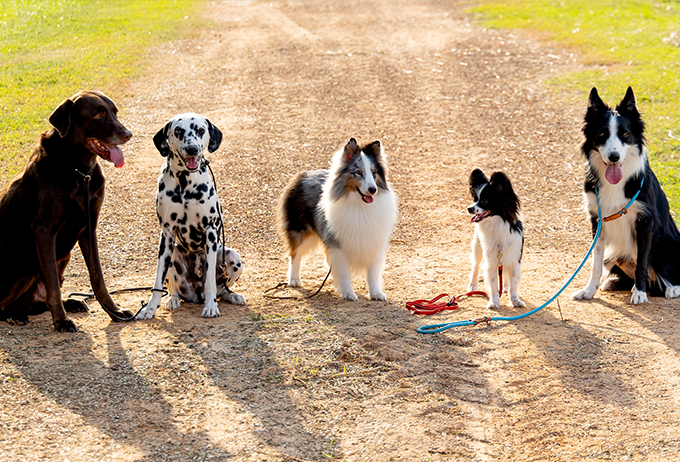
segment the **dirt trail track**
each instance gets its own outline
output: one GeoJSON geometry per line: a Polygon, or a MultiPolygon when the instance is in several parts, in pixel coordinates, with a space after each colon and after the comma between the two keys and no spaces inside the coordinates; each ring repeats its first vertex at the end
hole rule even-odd
{"type": "MultiPolygon", "coordinates": [[[[196,460],[272,461],[579,460],[679,460],[680,379],[678,302],[659,299],[638,307],[628,304],[630,293],[605,293],[593,302],[579,303],[560,297],[561,316],[555,305],[522,322],[453,330],[429,337],[414,332],[423,324],[488,315],[482,299],[464,301],[462,311],[424,320],[407,315],[403,301],[448,292],[463,292],[467,284],[469,243],[473,232],[464,208],[468,204],[467,177],[473,167],[506,170],[523,202],[526,235],[521,296],[533,309],[562,285],[587,248],[589,231],[581,210],[580,129],[585,100],[573,104],[545,91],[542,80],[579,66],[567,50],[549,49],[519,34],[482,30],[464,12],[467,5],[441,1],[323,1],[215,1],[205,14],[213,27],[195,40],[175,42],[152,52],[150,74],[112,96],[123,110],[121,117],[136,136],[126,149],[127,165],[121,171],[104,165],[109,187],[99,232],[108,289],[152,284],[159,227],[154,212],[155,181],[162,162],[150,138],[174,114],[193,110],[207,116],[224,132],[224,144],[212,158],[228,227],[227,243],[241,251],[247,270],[236,288],[249,299],[245,308],[221,304],[222,318],[202,320],[199,305],[185,305],[173,314],[161,308],[155,320],[113,325],[95,302],[92,314],[74,315],[79,334],[54,334],[48,314],[36,317],[24,328],[0,323],[0,461],[173,461],[196,460]],[[285,277],[286,263],[274,224],[275,205],[281,189],[296,171],[326,167],[332,153],[352,136],[363,142],[381,139],[390,162],[390,179],[400,198],[400,219],[389,251],[385,279],[388,302],[369,302],[362,279],[355,279],[359,302],[345,302],[328,290],[310,301],[263,300],[260,291],[285,277]]],[[[63,292],[90,290],[81,257],[74,256],[63,292]]],[[[305,289],[316,287],[325,274],[321,255],[311,258],[303,269],[305,289]]],[[[134,309],[147,294],[118,295],[120,305],[134,309]]],[[[521,311],[504,306],[497,314],[514,315],[521,311]]],[[[587,270],[567,292],[585,284],[587,270]]]]}

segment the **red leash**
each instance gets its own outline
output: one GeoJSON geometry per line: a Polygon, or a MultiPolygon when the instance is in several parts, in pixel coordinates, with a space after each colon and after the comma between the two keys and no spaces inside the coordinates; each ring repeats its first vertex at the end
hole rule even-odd
{"type": "MultiPolygon", "coordinates": [[[[449,296],[447,293],[441,294],[430,300],[416,300],[412,302],[406,302],[406,308],[410,311],[412,315],[432,315],[447,310],[455,310],[459,308],[458,301],[464,298],[472,296],[482,296],[488,299],[489,298],[486,292],[480,291],[473,291],[457,296],[450,296],[449,302],[443,303],[445,302],[436,303],[441,299],[449,296]]],[[[502,293],[503,288],[502,275],[502,265],[499,265],[499,297],[502,293]]]]}

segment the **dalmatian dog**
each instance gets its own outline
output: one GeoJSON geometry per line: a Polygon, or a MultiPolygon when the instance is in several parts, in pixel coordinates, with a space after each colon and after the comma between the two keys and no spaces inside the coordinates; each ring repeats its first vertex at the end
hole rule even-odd
{"type": "Polygon", "coordinates": [[[137,319],[149,319],[154,317],[160,305],[163,285],[167,278],[170,297],[166,304],[166,308],[173,310],[178,308],[182,300],[195,303],[204,303],[202,317],[219,317],[220,313],[217,301],[218,297],[233,304],[243,305],[247,302],[243,296],[232,292],[229,288],[240,276],[244,267],[239,255],[234,249],[224,248],[219,231],[222,224],[220,203],[208,169],[208,162],[203,153],[206,148],[211,153],[215,152],[221,144],[222,134],[208,119],[192,112],[175,116],[153,138],[156,148],[167,161],[161,169],[156,200],[157,215],[161,226],[158,260],[153,292],[150,301],[137,315],[137,319]]]}

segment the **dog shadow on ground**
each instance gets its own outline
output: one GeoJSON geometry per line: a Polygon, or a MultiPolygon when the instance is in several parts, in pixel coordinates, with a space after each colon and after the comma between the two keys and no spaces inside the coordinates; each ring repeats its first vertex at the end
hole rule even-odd
{"type": "MultiPolygon", "coordinates": [[[[561,314],[567,316],[566,321],[554,310],[558,306],[554,303],[530,317],[512,322],[513,326],[521,332],[524,337],[534,344],[547,361],[558,373],[563,386],[589,396],[600,402],[626,406],[634,405],[637,399],[634,388],[605,366],[604,359],[608,354],[603,340],[586,329],[581,325],[568,319],[568,312],[564,309],[561,314]],[[617,389],[617,393],[610,392],[617,389]]],[[[502,305],[492,316],[515,316],[529,311],[539,306],[528,303],[525,308],[517,309],[502,305]]],[[[499,321],[494,323],[500,328],[507,328],[510,323],[499,321]]]]}
{"type": "MultiPolygon", "coordinates": [[[[45,397],[81,417],[83,421],[120,445],[133,446],[144,454],[139,460],[179,459],[183,460],[197,448],[201,448],[219,458],[230,458],[231,454],[214,447],[208,434],[200,428],[190,432],[180,430],[176,424],[173,407],[164,396],[162,389],[153,383],[152,375],[141,375],[131,360],[128,351],[121,341],[121,332],[134,327],[127,324],[109,324],[104,330],[108,358],[105,362],[93,353],[94,339],[84,331],[74,334],[52,333],[45,335],[44,330],[51,322],[38,322],[32,317],[32,324],[42,324],[35,330],[20,333],[21,338],[28,348],[17,348],[9,343],[9,337],[4,337],[0,345],[24,377],[45,397]]],[[[71,316],[77,322],[78,317],[88,315],[79,314],[71,316]]],[[[47,320],[50,314],[39,315],[47,320]]],[[[91,454],[93,459],[102,454],[91,454]]]]}

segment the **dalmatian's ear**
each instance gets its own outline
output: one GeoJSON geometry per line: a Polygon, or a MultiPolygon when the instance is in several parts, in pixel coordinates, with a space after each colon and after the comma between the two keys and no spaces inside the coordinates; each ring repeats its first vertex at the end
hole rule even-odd
{"type": "Polygon", "coordinates": [[[167,157],[170,151],[167,138],[167,134],[170,129],[172,122],[168,122],[165,126],[154,135],[153,140],[155,145],[157,149],[163,157],[167,157]]]}
{"type": "Polygon", "coordinates": [[[208,147],[208,151],[211,153],[215,152],[221,144],[222,140],[222,134],[220,130],[215,126],[207,119],[206,120],[208,124],[208,128],[210,139],[208,147]]]}
{"type": "Polygon", "coordinates": [[[74,101],[70,99],[65,99],[54,111],[49,117],[49,121],[58,132],[61,138],[66,137],[71,124],[71,115],[75,105],[74,101]]]}

